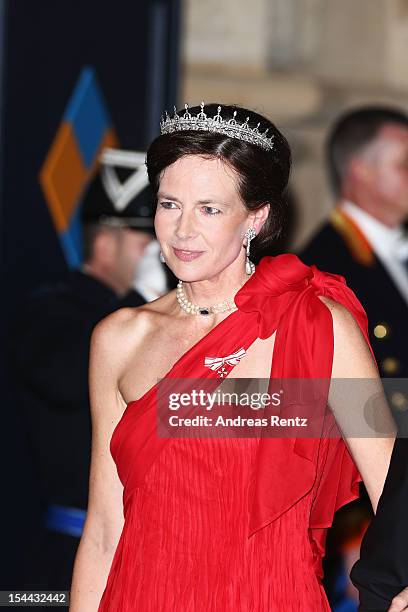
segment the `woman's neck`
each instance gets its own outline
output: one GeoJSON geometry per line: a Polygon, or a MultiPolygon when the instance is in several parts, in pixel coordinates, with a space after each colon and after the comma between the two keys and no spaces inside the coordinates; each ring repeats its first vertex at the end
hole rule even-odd
{"type": "Polygon", "coordinates": [[[207,307],[223,302],[229,298],[233,298],[240,289],[247,281],[251,277],[244,271],[236,276],[222,274],[215,278],[201,281],[187,282],[182,283],[183,292],[187,300],[200,307],[207,307]]]}

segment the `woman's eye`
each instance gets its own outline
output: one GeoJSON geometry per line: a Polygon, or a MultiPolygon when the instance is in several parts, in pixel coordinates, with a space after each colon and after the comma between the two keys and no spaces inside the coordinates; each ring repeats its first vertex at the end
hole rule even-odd
{"type": "Polygon", "coordinates": [[[177,207],[175,203],[171,202],[170,202],[164,201],[166,202],[161,202],[160,205],[161,206],[164,208],[169,209],[173,208],[173,204],[175,208],[176,207],[177,207]]]}
{"type": "Polygon", "coordinates": [[[205,213],[206,215],[215,216],[215,215],[220,213],[221,212],[220,210],[213,207],[208,206],[204,206],[205,213]]]}

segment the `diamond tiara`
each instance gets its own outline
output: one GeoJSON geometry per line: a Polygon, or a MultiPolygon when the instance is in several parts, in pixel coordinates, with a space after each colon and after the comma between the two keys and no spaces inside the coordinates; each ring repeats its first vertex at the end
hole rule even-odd
{"type": "Polygon", "coordinates": [[[261,147],[265,150],[269,151],[273,149],[274,143],[273,144],[274,135],[267,137],[268,128],[262,134],[259,130],[260,122],[253,129],[248,125],[249,119],[248,116],[243,124],[236,121],[237,111],[234,111],[232,119],[224,120],[221,115],[221,106],[218,106],[217,113],[214,117],[208,117],[204,110],[204,102],[200,104],[201,111],[195,116],[190,115],[188,104],[185,104],[185,111],[183,115],[178,115],[176,107],[174,107],[174,115],[171,119],[166,110],[165,116],[160,120],[160,129],[162,135],[180,131],[193,130],[200,130],[219,133],[230,137],[239,139],[261,147]]]}

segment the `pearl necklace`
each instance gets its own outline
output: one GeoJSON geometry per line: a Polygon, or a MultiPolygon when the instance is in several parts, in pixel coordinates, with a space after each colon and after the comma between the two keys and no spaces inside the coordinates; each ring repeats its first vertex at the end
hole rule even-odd
{"type": "Polygon", "coordinates": [[[201,307],[189,301],[186,296],[182,287],[183,283],[183,280],[178,280],[176,295],[178,303],[183,310],[189,314],[195,314],[208,315],[211,313],[218,313],[230,310],[238,310],[233,298],[228,298],[223,301],[207,307],[201,307]]]}

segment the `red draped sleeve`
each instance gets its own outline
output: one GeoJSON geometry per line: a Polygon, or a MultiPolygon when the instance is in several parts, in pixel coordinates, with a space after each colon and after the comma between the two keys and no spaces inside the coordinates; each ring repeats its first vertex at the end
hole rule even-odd
{"type": "MultiPolygon", "coordinates": [[[[306,266],[295,254],[285,254],[275,257],[265,256],[257,266],[257,271],[235,296],[235,303],[242,312],[257,313],[258,334],[260,338],[267,338],[276,330],[271,378],[318,378],[331,380],[334,345],[332,316],[330,311],[318,296],[325,296],[345,306],[357,322],[374,357],[368,336],[367,316],[361,304],[342,276],[321,271],[315,266],[306,266]]],[[[260,443],[257,468],[251,494],[250,507],[249,536],[277,518],[305,495],[312,492],[313,498],[310,520],[310,537],[315,556],[316,573],[321,576],[321,558],[324,553],[324,543],[327,527],[331,526],[335,510],[358,497],[358,483],[361,478],[341,436],[323,438],[303,438],[289,439],[263,438],[260,443]]],[[[332,414],[332,427],[336,427],[332,414]]]]}

